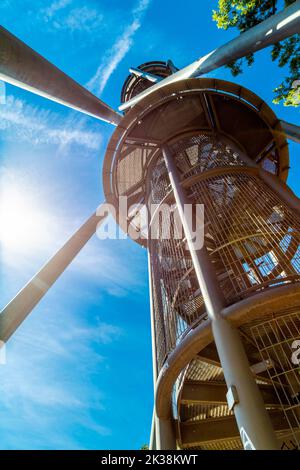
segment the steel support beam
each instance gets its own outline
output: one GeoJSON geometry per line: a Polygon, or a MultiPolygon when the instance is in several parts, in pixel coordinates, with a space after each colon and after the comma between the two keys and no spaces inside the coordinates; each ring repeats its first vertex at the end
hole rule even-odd
{"type": "Polygon", "coordinates": [[[295,3],[243,33],[234,39],[197,60],[191,64],[159,82],[141,93],[119,107],[120,110],[124,110],[135,105],[139,101],[143,98],[161,87],[177,81],[206,74],[233,61],[283,40],[299,32],[300,28],[300,0],[297,0],[295,3]]]}
{"type": "Polygon", "coordinates": [[[155,424],[156,450],[176,450],[175,427],[175,422],[171,419],[162,419],[156,417],[155,424]]]}
{"type": "MultiPolygon", "coordinates": [[[[181,423],[181,438],[183,446],[191,446],[202,445],[205,443],[210,443],[230,439],[235,439],[239,437],[239,434],[236,422],[233,416],[229,416],[222,418],[214,418],[188,423],[181,423]]],[[[275,431],[286,431],[290,434],[290,428],[286,418],[282,411],[270,412],[270,418],[275,431]]]]}
{"type": "Polygon", "coordinates": [[[141,77],[146,79],[151,82],[156,83],[162,80],[162,77],[159,76],[140,69],[131,67],[129,70],[130,73],[138,77],[141,77]]]}
{"type": "Polygon", "coordinates": [[[0,26],[0,79],[6,82],[24,89],[84,113],[116,125],[121,121],[122,116],[98,98],[67,75],[4,28],[0,26]]]}
{"type": "MultiPolygon", "coordinates": [[[[212,382],[185,382],[180,398],[180,402],[184,404],[206,404],[210,403],[217,404],[226,404],[227,402],[226,398],[227,388],[225,384],[216,383],[212,382]]],[[[272,386],[260,386],[260,391],[264,400],[265,404],[269,406],[280,407],[281,405],[278,400],[278,398],[272,386]]]]}
{"type": "Polygon", "coordinates": [[[297,143],[300,143],[300,126],[286,122],[287,121],[280,121],[281,126],[285,133],[287,138],[297,143]]]}
{"type": "MultiPolygon", "coordinates": [[[[202,350],[197,356],[201,361],[218,367],[222,367],[216,350],[212,348],[213,343],[212,343],[202,350]]],[[[280,383],[270,379],[268,374],[266,370],[259,372],[255,372],[257,364],[257,360],[254,360],[251,355],[251,351],[249,351],[249,345],[248,343],[247,355],[252,373],[255,375],[256,379],[263,381],[267,384],[273,385],[275,383],[280,386],[280,383]]]]}
{"type": "Polygon", "coordinates": [[[156,450],[157,446],[156,445],[156,428],[155,424],[156,418],[155,405],[153,408],[153,412],[151,424],[150,438],[149,443],[149,450],[156,450]]]}
{"type": "Polygon", "coordinates": [[[64,245],[19,292],[9,303],[0,314],[0,340],[6,342],[33,309],[44,296],[49,289],[69,265],[95,232],[97,228],[105,219],[106,215],[101,217],[94,213],[71,237],[64,245]]]}
{"type": "Polygon", "coordinates": [[[180,396],[180,404],[202,404],[211,403],[216,404],[218,403],[223,404],[227,404],[226,398],[227,388],[225,384],[222,384],[210,382],[185,382],[183,386],[182,392],[180,396]]]}
{"type": "Polygon", "coordinates": [[[173,74],[177,72],[179,70],[175,65],[171,59],[168,59],[167,61],[167,65],[173,74]]]}
{"type": "Polygon", "coordinates": [[[272,426],[257,385],[250,369],[249,363],[238,331],[221,316],[221,312],[224,306],[224,300],[205,246],[200,249],[195,249],[193,241],[191,227],[192,221],[187,220],[185,214],[185,208],[190,202],[181,184],[179,173],[171,152],[168,146],[164,144],[162,151],[172,188],[178,211],[184,231],[196,274],[208,315],[212,323],[212,330],[222,367],[228,391],[236,390],[237,398],[232,407],[237,421],[241,436],[248,435],[254,449],[278,449],[278,444],[272,426]]]}
{"type": "Polygon", "coordinates": [[[162,151],[172,188],[178,211],[193,263],[196,274],[207,311],[208,314],[211,319],[215,318],[223,308],[224,302],[223,295],[219,287],[214,270],[210,261],[208,253],[205,246],[200,249],[195,249],[193,241],[192,228],[192,220],[188,221],[185,215],[185,206],[189,206],[191,203],[185,191],[181,185],[180,177],[171,152],[168,146],[164,144],[162,151]]]}
{"type": "Polygon", "coordinates": [[[235,439],[239,437],[239,431],[234,416],[231,416],[223,418],[207,419],[201,421],[190,423],[181,423],[180,429],[182,445],[185,446],[195,446],[210,442],[214,442],[226,439],[235,439]]]}

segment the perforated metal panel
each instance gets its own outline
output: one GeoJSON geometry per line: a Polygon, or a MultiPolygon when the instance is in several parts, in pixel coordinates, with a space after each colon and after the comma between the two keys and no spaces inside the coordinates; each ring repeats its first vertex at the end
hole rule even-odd
{"type": "Polygon", "coordinates": [[[267,370],[269,378],[272,383],[279,402],[286,418],[290,433],[286,433],[285,440],[287,449],[292,442],[296,448],[300,448],[300,362],[300,307],[292,313],[287,313],[257,324],[251,327],[252,336],[256,344],[263,361],[267,361],[269,365],[267,370]]]}
{"type": "MultiPolygon", "coordinates": [[[[300,281],[300,222],[296,214],[260,179],[256,170],[248,167],[237,150],[231,148],[229,143],[220,137],[209,134],[202,133],[181,138],[172,142],[170,147],[182,176],[182,183],[188,192],[191,203],[205,205],[205,244],[212,261],[220,286],[228,305],[263,289],[300,281]]],[[[203,301],[189,253],[176,222],[176,213],[166,169],[162,156],[158,154],[157,160],[147,175],[147,205],[162,203],[159,216],[152,217],[149,245],[154,271],[154,277],[159,279],[155,287],[155,296],[160,299],[156,303],[159,319],[159,332],[164,331],[165,357],[176,345],[182,336],[198,323],[206,319],[203,301]],[[169,225],[168,211],[171,206],[174,210],[174,217],[169,225]]],[[[160,357],[158,361],[161,367],[164,357],[160,357]]],[[[159,352],[161,347],[157,344],[159,352]]]]}

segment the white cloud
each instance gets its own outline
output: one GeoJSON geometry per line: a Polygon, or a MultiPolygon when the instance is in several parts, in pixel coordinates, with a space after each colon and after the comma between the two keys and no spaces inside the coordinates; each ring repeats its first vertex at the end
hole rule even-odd
{"type": "Polygon", "coordinates": [[[72,396],[72,394],[62,386],[53,384],[50,385],[40,380],[40,376],[32,377],[30,381],[20,380],[22,378],[19,375],[10,382],[5,382],[5,388],[0,389],[4,400],[8,394],[11,398],[13,388],[18,391],[18,397],[25,401],[30,401],[35,405],[41,405],[49,407],[55,407],[59,406],[75,408],[84,406],[84,404],[78,397],[72,396]]]}
{"type": "Polygon", "coordinates": [[[119,339],[123,332],[119,327],[106,322],[95,320],[96,325],[90,326],[79,322],[70,314],[64,314],[64,322],[67,318],[70,325],[68,329],[64,328],[63,322],[56,318],[52,319],[50,309],[45,309],[43,313],[43,321],[35,322],[36,329],[38,328],[38,335],[35,331],[31,332],[27,327],[16,332],[17,340],[21,343],[23,348],[28,349],[33,348],[38,355],[40,360],[49,358],[49,356],[64,360],[73,360],[80,355],[85,363],[85,356],[93,365],[105,362],[105,357],[93,350],[92,345],[108,344],[119,339]]]}
{"type": "Polygon", "coordinates": [[[86,6],[72,9],[66,17],[62,23],[55,22],[54,25],[59,28],[66,28],[71,31],[75,31],[75,30],[88,32],[92,30],[96,29],[100,27],[103,21],[104,15],[99,13],[96,9],[91,9],[86,6]]]}
{"type": "Polygon", "coordinates": [[[38,307],[40,311],[35,311],[16,333],[7,346],[7,364],[0,367],[1,379],[0,389],[1,393],[2,412],[10,419],[2,421],[2,430],[6,429],[7,441],[12,438],[11,446],[27,448],[41,444],[44,448],[46,441],[50,448],[78,448],[79,444],[70,437],[70,425],[102,436],[110,436],[110,430],[99,413],[105,410],[106,397],[95,382],[95,374],[101,374],[109,365],[106,357],[99,354],[106,351],[104,346],[111,341],[117,341],[123,332],[119,327],[94,319],[88,323],[75,313],[64,310],[60,301],[59,308],[54,304],[47,307],[38,307]],[[22,435],[15,439],[15,430],[22,427],[31,430],[22,444],[22,435]]]}
{"type": "Polygon", "coordinates": [[[21,141],[30,142],[34,144],[53,144],[58,145],[77,144],[91,150],[97,150],[101,144],[102,138],[100,134],[82,129],[82,120],[78,128],[75,124],[66,126],[64,122],[56,114],[49,111],[42,110],[37,107],[30,106],[23,101],[8,95],[5,106],[0,106],[0,130],[8,131],[5,139],[9,139],[9,131],[11,131],[11,137],[15,140],[16,136],[21,141]]]}
{"type": "Polygon", "coordinates": [[[71,1],[73,0],[58,0],[56,1],[52,2],[50,6],[43,10],[44,15],[45,19],[50,19],[59,11],[63,9],[73,2],[71,1]]]}
{"type": "Polygon", "coordinates": [[[118,339],[122,334],[122,330],[117,326],[107,323],[103,322],[99,322],[96,326],[91,327],[85,326],[73,326],[71,330],[65,331],[61,334],[63,340],[66,341],[95,341],[104,344],[110,343],[114,340],[118,339]]]}
{"type": "Polygon", "coordinates": [[[151,0],[139,0],[138,4],[137,5],[133,10],[133,15],[135,16],[139,16],[143,14],[147,9],[149,7],[150,1],[151,0]]]}
{"type": "Polygon", "coordinates": [[[98,9],[89,7],[85,5],[81,7],[75,7],[71,9],[66,9],[72,2],[72,0],[59,0],[53,2],[49,7],[41,10],[41,18],[55,29],[68,30],[71,32],[78,31],[83,31],[88,32],[93,31],[99,28],[103,22],[104,16],[98,9]],[[63,14],[61,10],[64,10],[63,14]]]}
{"type": "Polygon", "coordinates": [[[123,33],[116,41],[110,49],[105,52],[104,57],[95,74],[90,80],[87,85],[88,88],[100,95],[103,91],[110,77],[125,56],[133,45],[133,39],[136,32],[141,26],[142,19],[150,3],[150,0],[139,0],[138,5],[132,10],[133,21],[125,28],[123,33]]]}
{"type": "Polygon", "coordinates": [[[109,244],[109,240],[99,240],[94,237],[84,248],[73,261],[69,268],[79,279],[88,281],[92,285],[97,285],[100,287],[99,294],[103,291],[114,297],[125,297],[130,293],[139,294],[145,286],[145,280],[141,274],[144,270],[144,252],[137,247],[132,247],[132,240],[120,240],[112,241],[112,245],[109,244]],[[136,264],[127,263],[130,255],[129,250],[134,250],[134,255],[136,260],[136,264]]]}
{"type": "Polygon", "coordinates": [[[105,57],[101,63],[92,79],[88,82],[87,87],[95,92],[100,95],[103,91],[110,77],[121,61],[125,56],[131,47],[133,43],[133,37],[135,33],[139,28],[141,24],[137,21],[135,21],[127,27],[123,34],[115,43],[110,50],[106,52],[105,57]]]}

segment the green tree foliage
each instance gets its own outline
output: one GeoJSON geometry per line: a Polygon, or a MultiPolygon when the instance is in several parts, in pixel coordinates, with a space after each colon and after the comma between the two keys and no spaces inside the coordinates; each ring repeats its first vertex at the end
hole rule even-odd
{"type": "MultiPolygon", "coordinates": [[[[242,33],[276,13],[282,3],[276,0],[218,0],[218,10],[213,10],[213,19],[217,24],[218,28],[227,29],[231,27],[236,27],[242,33]]],[[[271,56],[272,60],[277,62],[280,67],[286,66],[288,71],[287,76],[284,81],[275,88],[274,93],[275,94],[273,102],[278,104],[281,100],[287,106],[299,106],[300,102],[300,34],[295,35],[273,46],[271,52],[271,56]]],[[[255,56],[251,54],[246,57],[233,62],[227,65],[231,70],[232,74],[235,76],[241,73],[244,64],[252,65],[255,56]]],[[[284,0],[284,6],[287,7],[296,0],[284,0]]]]}
{"type": "Polygon", "coordinates": [[[140,449],[141,450],[149,450],[149,448],[148,444],[143,444],[140,449]]]}

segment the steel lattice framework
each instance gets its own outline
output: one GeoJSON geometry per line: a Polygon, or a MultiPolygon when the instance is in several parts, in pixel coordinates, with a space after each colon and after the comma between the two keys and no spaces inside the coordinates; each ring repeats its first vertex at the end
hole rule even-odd
{"type": "MultiPolygon", "coordinates": [[[[107,147],[103,170],[103,183],[106,200],[122,229],[148,250],[154,390],[154,407],[150,448],[155,449],[270,449],[299,447],[300,425],[300,379],[297,347],[300,343],[300,203],[286,183],[289,167],[287,138],[300,142],[300,127],[279,120],[265,102],[253,93],[237,84],[210,78],[195,78],[298,33],[300,26],[300,0],[298,1],[179,71],[172,62],[152,61],[131,69],[122,89],[120,110],[127,114],[118,113],[5,29],[0,26],[0,79],[117,126],[107,147]],[[197,248],[193,241],[193,231],[184,210],[187,205],[196,217],[198,205],[205,209],[202,225],[204,244],[197,248]],[[144,218],[144,208],[150,217],[144,218]]],[[[0,346],[6,342],[95,232],[107,215],[107,205],[103,204],[21,290],[2,311],[0,317],[0,346]]]]}
{"type": "MultiPolygon", "coordinates": [[[[277,118],[264,102],[251,92],[234,84],[214,79],[190,79],[164,88],[141,103],[126,115],[123,126],[117,128],[108,147],[105,163],[104,182],[107,200],[117,206],[119,196],[127,196],[131,204],[141,207],[145,203],[150,213],[151,204],[158,206],[149,219],[146,231],[139,209],[135,209],[126,217],[120,212],[118,221],[130,233],[137,232],[141,236],[136,240],[148,248],[153,309],[154,359],[158,383],[167,373],[170,355],[174,355],[184,341],[188,344],[192,333],[201,328],[208,328],[210,321],[190,250],[182,234],[173,187],[162,149],[167,146],[189,203],[193,205],[204,204],[205,210],[204,242],[217,284],[216,289],[222,292],[224,309],[238,309],[242,302],[261,303],[258,320],[256,311],[241,315],[239,329],[248,360],[257,372],[254,376],[281,446],[299,445],[299,422],[297,416],[298,401],[293,402],[296,388],[300,386],[299,376],[294,372],[294,388],[289,387],[289,376],[294,365],[287,366],[288,357],[280,362],[281,383],[277,383],[272,374],[271,352],[266,363],[265,350],[259,343],[259,334],[253,336],[254,328],[261,328],[268,319],[283,313],[285,302],[284,296],[271,311],[261,300],[267,293],[288,291],[292,286],[300,293],[300,214],[298,201],[285,184],[288,166],[288,153],[283,131],[277,118]],[[168,218],[170,209],[173,217],[168,218]]],[[[198,347],[177,378],[173,376],[173,411],[168,414],[172,421],[175,417],[177,445],[184,448],[217,449],[232,449],[242,447],[232,412],[226,401],[225,377],[214,342],[208,341],[204,348],[198,347]]],[[[299,318],[300,301],[293,306],[293,318],[299,318]]],[[[286,337],[286,342],[291,344],[292,335],[286,337]]],[[[289,326],[289,315],[285,321],[289,326]]]]}

